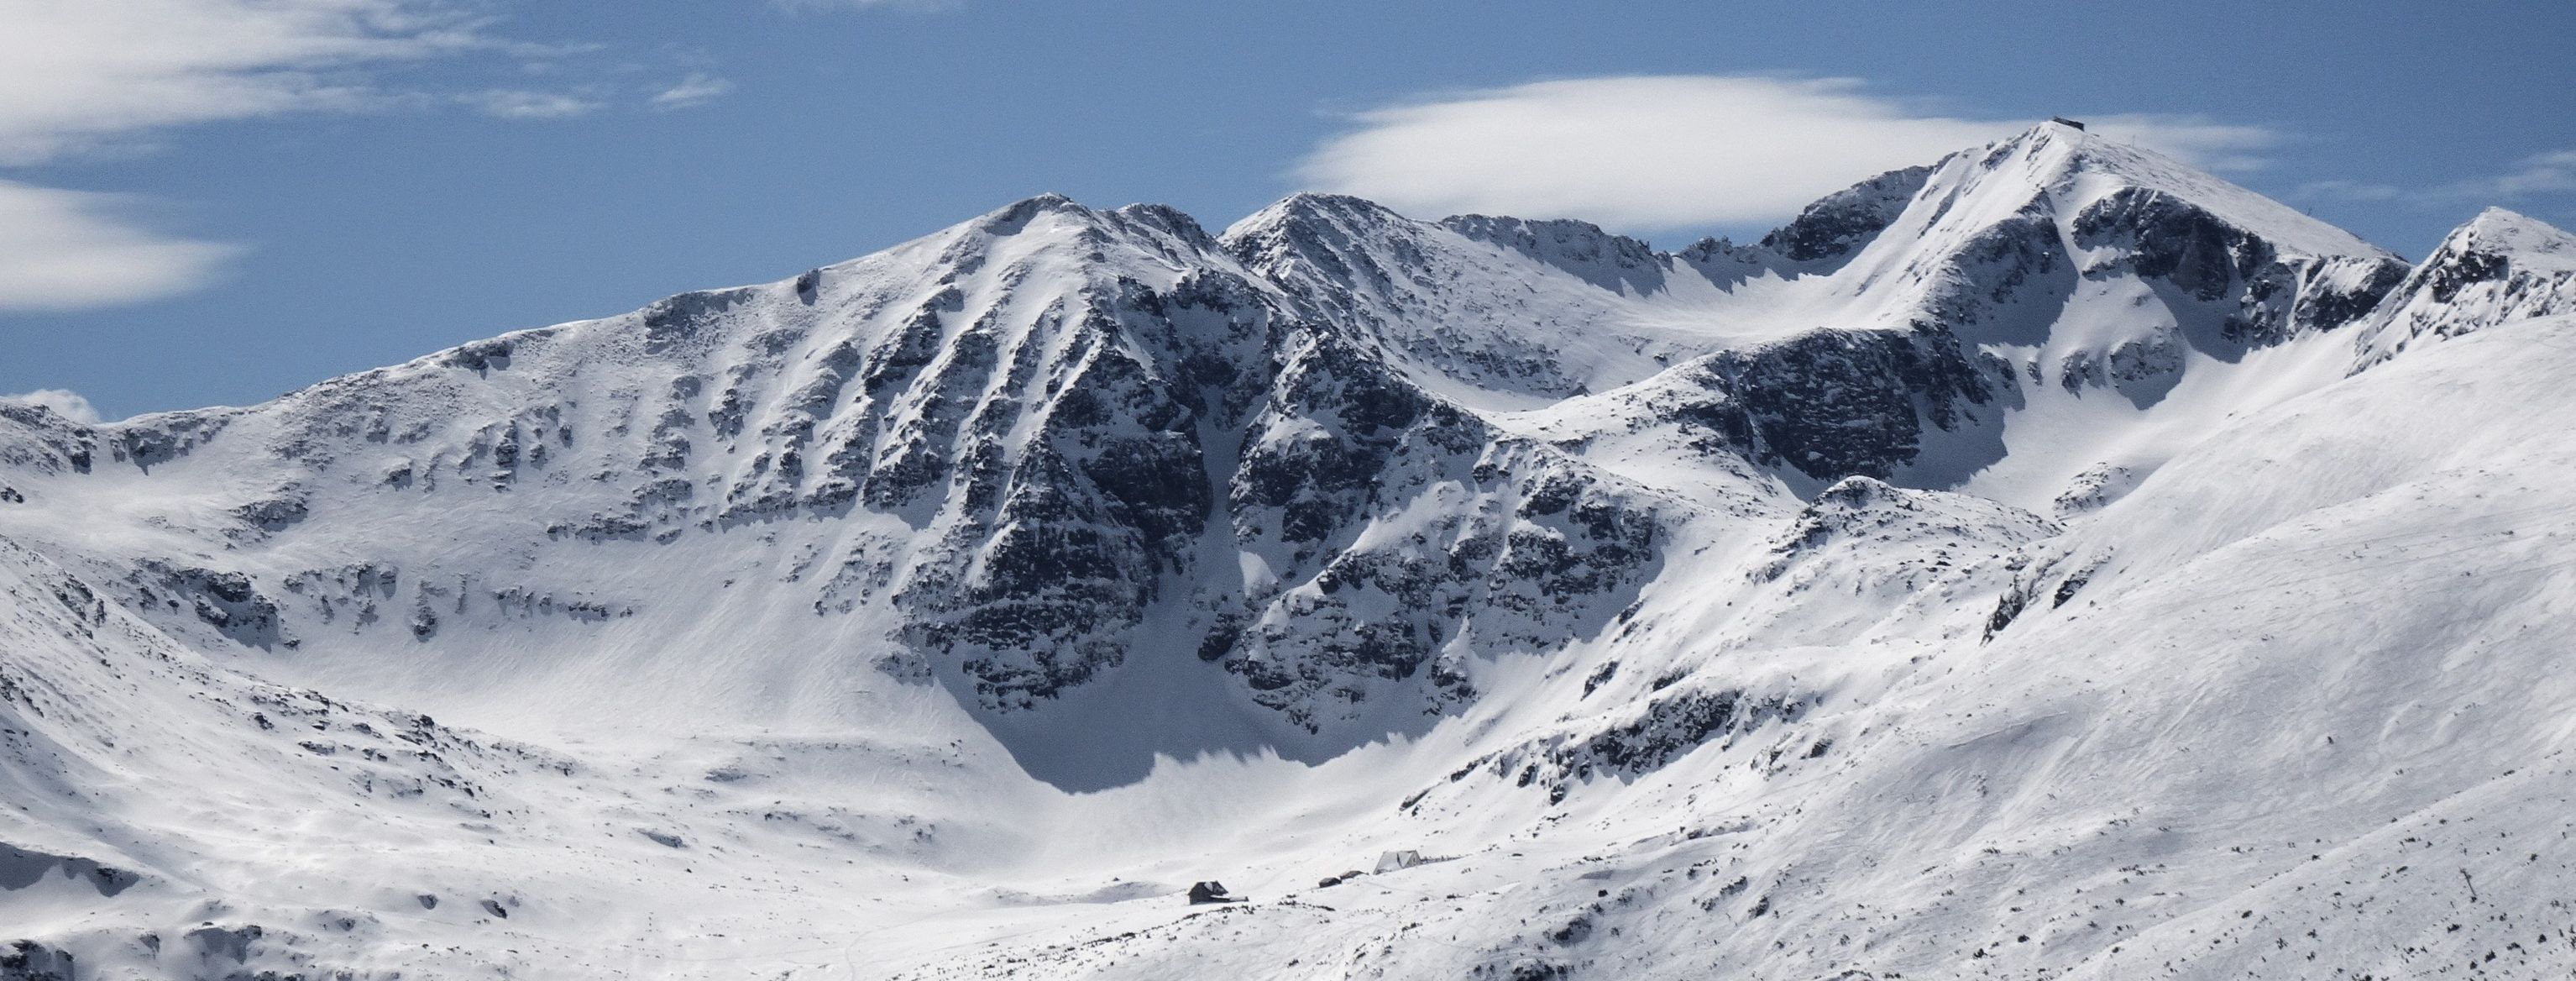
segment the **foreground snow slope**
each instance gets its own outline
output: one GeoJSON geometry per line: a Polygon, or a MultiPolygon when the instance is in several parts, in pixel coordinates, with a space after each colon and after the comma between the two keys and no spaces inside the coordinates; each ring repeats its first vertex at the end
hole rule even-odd
{"type": "Polygon", "coordinates": [[[760,286],[679,295],[633,314],[506,335],[245,408],[170,413],[96,427],[0,402],[0,942],[0,976],[1386,976],[2528,976],[2569,971],[2567,910],[2523,898],[2566,890],[2567,629],[2572,334],[2562,231],[2491,211],[2417,267],[2207,174],[2069,129],[2052,125],[1834,194],[1762,241],[1662,252],[1577,222],[1405,218],[1358,199],[1301,194],[1212,236],[1177,211],[1032,198],[883,253],[760,286]],[[1213,877],[1255,901],[1193,911],[1176,894],[1213,877]],[[1436,861],[1318,887],[1395,849],[1436,861]]]}
{"type": "MultiPolygon", "coordinates": [[[[2136,977],[2564,976],[2576,966],[2576,914],[2546,899],[2576,889],[2576,861],[2562,843],[2576,828],[2563,621],[2576,597],[2576,506],[2562,491],[2576,450],[2504,436],[2576,410],[2561,378],[2576,367],[2576,318],[2508,325],[2301,398],[2227,428],[2077,532],[2051,542],[2012,587],[2041,595],[1987,644],[1893,642],[1723,655],[1667,693],[1714,675],[1742,688],[1738,722],[1653,773],[1587,781],[1536,820],[1447,862],[1191,918],[1129,936],[1084,928],[923,976],[1433,976],[1467,963],[1518,977],[2136,977]],[[2439,424],[2413,423],[2426,399],[2451,408],[2439,424]]],[[[1467,772],[1387,819],[1452,834],[1545,793],[1504,770],[1467,772]]],[[[1691,644],[1697,624],[1680,613],[1642,627],[1630,650],[1691,644]]],[[[1649,702],[1648,718],[1677,715],[1670,695],[1649,702]]]]}

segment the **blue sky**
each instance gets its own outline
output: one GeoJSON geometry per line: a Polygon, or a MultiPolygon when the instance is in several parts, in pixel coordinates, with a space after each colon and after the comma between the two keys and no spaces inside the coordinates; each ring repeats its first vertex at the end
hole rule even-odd
{"type": "Polygon", "coordinates": [[[1476,2],[1271,3],[763,0],[0,0],[0,161],[0,392],[77,391],[106,416],[265,399],[302,385],[508,330],[619,312],[684,289],[763,281],[881,248],[1042,190],[1102,205],[1167,201],[1217,228],[1292,190],[1317,186],[1371,194],[1428,217],[1459,207],[1590,218],[1672,248],[1704,232],[1756,233],[1823,189],[2058,113],[2095,118],[2413,257],[2488,203],[2576,226],[2575,3],[2267,4],[1476,2]]]}

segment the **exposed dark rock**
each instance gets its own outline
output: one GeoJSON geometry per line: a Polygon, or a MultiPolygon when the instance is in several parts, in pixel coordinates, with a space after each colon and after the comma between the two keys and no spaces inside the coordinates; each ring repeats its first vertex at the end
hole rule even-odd
{"type": "Polygon", "coordinates": [[[1917,166],[1884,173],[1808,205],[1796,219],[1766,235],[1758,244],[1794,262],[1809,263],[1849,256],[1868,244],[1903,212],[1931,175],[1932,167],[1917,166]]]}
{"type": "Polygon", "coordinates": [[[139,874],[83,857],[53,854],[0,843],[0,891],[23,889],[36,884],[40,879],[57,874],[88,883],[102,897],[113,897],[140,881],[139,874]]]}
{"type": "Polygon", "coordinates": [[[1439,224],[1470,238],[1510,249],[1553,268],[1562,270],[1605,289],[1642,295],[1664,288],[1665,280],[1664,257],[1643,241],[1611,234],[1588,222],[1569,220],[1537,220],[1465,214],[1444,219],[1439,224]]]}
{"type": "Polygon", "coordinates": [[[2364,314],[2406,274],[2403,263],[2376,256],[2322,257],[2283,254],[2275,245],[2181,198],[2151,189],[2131,187],[2103,196],[2075,216],[2071,226],[2075,246],[2109,257],[2084,271],[2088,277],[2123,271],[2170,285],[2191,300],[2232,307],[2222,331],[2225,341],[2247,346],[2272,345],[2297,334],[2340,327],[2364,314]]]}
{"type": "Polygon", "coordinates": [[[74,955],[65,950],[31,940],[13,940],[0,947],[0,981],[75,981],[80,976],[76,970],[74,955]]]}
{"type": "Polygon", "coordinates": [[[1480,770],[1512,781],[1516,786],[1545,788],[1552,803],[1562,801],[1577,784],[1597,778],[1631,778],[1660,768],[1707,743],[1718,742],[1721,749],[1732,747],[1737,739],[1774,722],[1796,722],[1816,706],[1816,695],[1778,693],[1758,694],[1741,688],[1678,685],[1637,707],[1602,723],[1587,724],[1482,757],[1461,770],[1460,776],[1480,770]]]}
{"type": "Polygon", "coordinates": [[[204,410],[193,412],[171,413],[128,422],[118,428],[109,447],[114,459],[129,463],[148,472],[153,466],[187,455],[223,431],[231,421],[231,410],[204,410]]]}
{"type": "Polygon", "coordinates": [[[177,566],[156,560],[143,562],[142,567],[128,577],[147,606],[166,606],[169,610],[189,612],[200,622],[232,640],[248,646],[269,647],[285,639],[278,604],[259,592],[253,580],[245,574],[197,567],[177,566]]]}
{"type": "Polygon", "coordinates": [[[1761,347],[1711,356],[1694,369],[1705,385],[1724,398],[1693,409],[1691,418],[1724,437],[1743,439],[1740,450],[1760,463],[1788,465],[1811,477],[1829,480],[1856,474],[1883,478],[1916,458],[1925,427],[1954,428],[1965,406],[1983,405],[1994,397],[1989,382],[1967,358],[1945,328],[1920,324],[1912,331],[1814,331],[1761,347]]]}

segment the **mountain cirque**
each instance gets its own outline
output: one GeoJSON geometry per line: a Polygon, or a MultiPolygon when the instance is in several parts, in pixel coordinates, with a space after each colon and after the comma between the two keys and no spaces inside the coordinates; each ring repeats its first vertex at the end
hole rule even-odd
{"type": "Polygon", "coordinates": [[[2414,265],[2254,194],[2150,153],[2053,125],[1833,194],[1756,244],[1705,241],[1670,254],[1579,222],[1468,216],[1421,222],[1351,197],[1297,195],[1214,235],[1176,210],[1033,198],[891,250],[765,285],[678,295],[628,315],[509,334],[243,407],[83,425],[26,405],[0,413],[0,978],[835,977],[2518,978],[2576,974],[2570,709],[2576,477],[2576,237],[2490,210],[2414,265]],[[1220,879],[1250,901],[1190,907],[1181,892],[1220,879]]]}

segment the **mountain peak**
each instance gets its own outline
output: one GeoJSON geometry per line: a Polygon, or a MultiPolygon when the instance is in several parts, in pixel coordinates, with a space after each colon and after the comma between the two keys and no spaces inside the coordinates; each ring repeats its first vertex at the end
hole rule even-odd
{"type": "Polygon", "coordinates": [[[2502,207],[2489,207],[2446,237],[2442,249],[2456,251],[2472,248],[2505,255],[2512,261],[2528,268],[2576,269],[2576,235],[2541,220],[2502,207]]]}
{"type": "Polygon", "coordinates": [[[1234,223],[1219,236],[1224,242],[1237,243],[1262,236],[1264,232],[1319,225],[1349,228],[1403,224],[1409,220],[1376,202],[1350,195],[1321,192],[1300,192],[1282,199],[1234,223]]]}
{"type": "Polygon", "coordinates": [[[1091,213],[1089,209],[1063,194],[1052,192],[1045,192],[1015,201],[981,216],[976,223],[991,229],[1009,228],[1015,230],[1041,214],[1056,213],[1091,213]]]}
{"type": "Polygon", "coordinates": [[[1025,198],[875,256],[852,260],[826,269],[845,270],[925,247],[936,251],[933,276],[966,276],[995,262],[1005,266],[1045,254],[1072,265],[1063,267],[1069,274],[1075,267],[1100,267],[1112,275],[1161,280],[1219,250],[1217,241],[1191,216],[1167,205],[1142,203],[1107,209],[1092,208],[1059,193],[1046,193],[1025,198]]]}
{"type": "MultiPolygon", "coordinates": [[[[1803,263],[1831,259],[1849,254],[1869,242],[1899,216],[1922,190],[1933,168],[1929,166],[1915,166],[1880,174],[1809,204],[1795,219],[1764,236],[1758,244],[1791,261],[1803,263]]],[[[1694,259],[1721,251],[1714,243],[1705,242],[1690,249],[1685,257],[1694,259]]]]}
{"type": "Polygon", "coordinates": [[[2286,251],[2309,255],[2394,258],[2393,254],[2342,230],[2165,153],[2099,133],[2050,122],[2037,125],[2017,135],[1959,155],[1985,171],[2018,172],[2034,190],[2048,192],[2068,214],[2122,191],[2151,193],[2179,198],[2286,251]]]}
{"type": "Polygon", "coordinates": [[[2450,233],[2373,313],[2358,343],[2355,372],[2392,358],[2408,348],[2516,320],[2576,312],[2576,235],[2531,217],[2492,206],[2450,233]]]}

